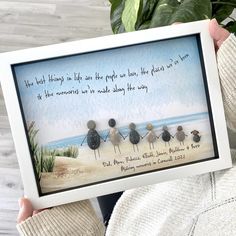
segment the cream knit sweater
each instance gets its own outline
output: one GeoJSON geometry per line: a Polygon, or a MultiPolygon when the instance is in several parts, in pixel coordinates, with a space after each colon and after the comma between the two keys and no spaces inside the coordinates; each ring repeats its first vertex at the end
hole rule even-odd
{"type": "MultiPolygon", "coordinates": [[[[163,236],[200,236],[213,235],[226,236],[236,235],[236,150],[231,150],[234,167],[228,170],[224,170],[197,176],[167,182],[126,191],[118,201],[111,217],[106,233],[107,236],[150,236],[154,235],[163,236]]],[[[21,235],[41,236],[78,235],[101,236],[105,234],[105,229],[102,223],[96,216],[88,200],[55,207],[50,210],[46,210],[28,219],[24,222],[16,226],[21,235]]],[[[224,104],[229,128],[236,131],[236,36],[230,35],[220,48],[217,55],[219,72],[221,80],[224,104]]],[[[236,141],[231,139],[231,143],[236,141]]]]}

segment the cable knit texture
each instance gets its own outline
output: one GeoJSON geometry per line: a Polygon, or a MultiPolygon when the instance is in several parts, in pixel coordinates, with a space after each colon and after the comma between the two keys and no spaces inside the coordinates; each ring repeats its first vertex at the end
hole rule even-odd
{"type": "MultiPolygon", "coordinates": [[[[107,236],[181,236],[201,236],[205,235],[210,236],[223,236],[236,235],[236,161],[236,150],[231,150],[234,167],[228,170],[224,170],[197,176],[177,180],[139,188],[127,191],[122,195],[116,205],[110,220],[106,233],[107,236]]],[[[17,227],[21,235],[50,235],[54,236],[65,235],[89,235],[104,236],[104,228],[101,222],[97,218],[88,201],[84,201],[52,208],[54,209],[44,211],[28,219],[17,227]]],[[[236,131],[236,83],[235,79],[236,71],[236,37],[231,34],[218,51],[218,65],[222,88],[223,98],[228,125],[232,130],[236,131]]]]}
{"type": "Polygon", "coordinates": [[[221,80],[222,89],[224,105],[226,114],[226,118],[228,123],[229,128],[233,130],[234,131],[236,131],[236,76],[236,42],[235,37],[232,33],[228,38],[223,44],[220,48],[217,55],[218,61],[218,65],[219,73],[221,80]]]}

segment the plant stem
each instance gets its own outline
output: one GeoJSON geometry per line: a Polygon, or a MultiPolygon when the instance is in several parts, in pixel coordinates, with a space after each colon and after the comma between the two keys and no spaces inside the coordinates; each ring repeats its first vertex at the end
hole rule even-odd
{"type": "Polygon", "coordinates": [[[236,4],[227,2],[210,2],[213,4],[226,5],[236,7],[236,4]]]}

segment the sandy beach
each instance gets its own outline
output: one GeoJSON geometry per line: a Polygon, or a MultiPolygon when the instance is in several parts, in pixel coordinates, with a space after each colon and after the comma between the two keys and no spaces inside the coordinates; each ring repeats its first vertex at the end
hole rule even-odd
{"type": "MultiPolygon", "coordinates": [[[[77,158],[60,157],[56,157],[54,171],[51,173],[43,173],[41,179],[40,183],[43,193],[75,187],[100,181],[130,175],[177,165],[213,157],[214,155],[212,140],[211,135],[209,132],[208,120],[201,120],[199,121],[189,122],[182,125],[185,133],[188,135],[185,140],[183,145],[175,138],[171,140],[169,144],[164,142],[160,137],[154,144],[154,149],[150,149],[149,144],[145,137],[138,145],[138,152],[135,146],[135,153],[133,150],[133,145],[130,143],[128,138],[120,143],[120,147],[121,155],[116,147],[116,154],[113,147],[109,139],[106,143],[102,142],[99,150],[100,154],[100,158],[96,152],[97,161],[95,157],[94,151],[89,149],[87,146],[79,147],[79,154],[77,158]],[[192,139],[192,135],[190,132],[195,129],[198,130],[201,136],[201,140],[199,143],[195,143],[192,139]]],[[[169,126],[169,132],[174,136],[178,125],[169,126]]],[[[158,137],[162,131],[158,129],[155,131],[158,137]]]]}

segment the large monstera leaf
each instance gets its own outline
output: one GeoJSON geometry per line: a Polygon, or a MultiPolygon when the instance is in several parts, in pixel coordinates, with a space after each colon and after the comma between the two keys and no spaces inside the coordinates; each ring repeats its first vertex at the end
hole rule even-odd
{"type": "Polygon", "coordinates": [[[211,13],[212,13],[210,0],[178,0],[180,1],[174,0],[160,0],[157,5],[151,20],[150,27],[157,27],[162,26],[169,25],[175,22],[188,22],[206,19],[211,18],[211,13]]]}

